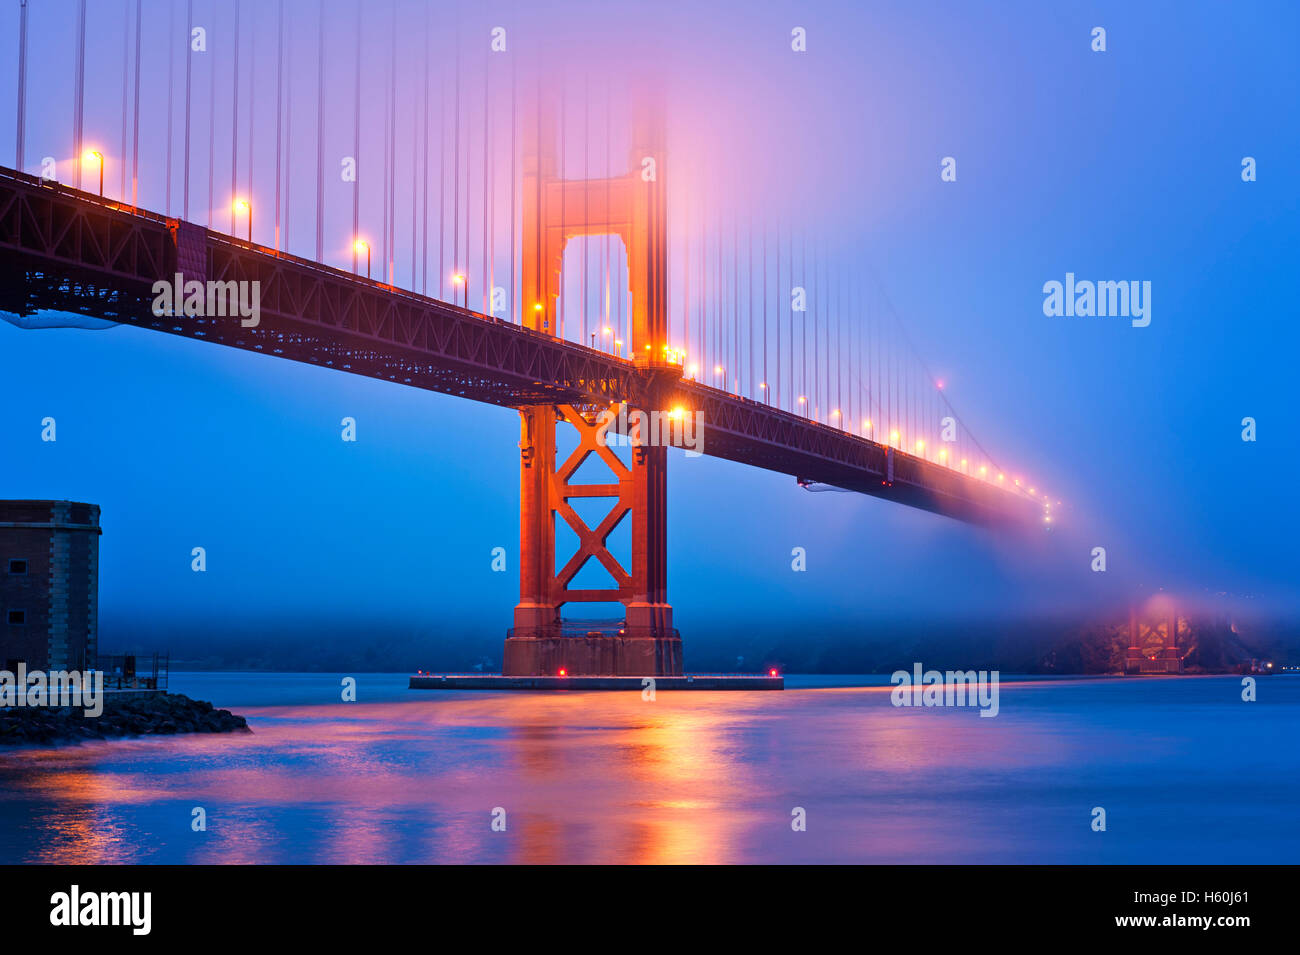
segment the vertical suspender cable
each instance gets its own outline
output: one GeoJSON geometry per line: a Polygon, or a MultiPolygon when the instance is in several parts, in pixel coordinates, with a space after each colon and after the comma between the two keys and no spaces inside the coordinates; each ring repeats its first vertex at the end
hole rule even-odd
{"type": "Polygon", "coordinates": [[[250,32],[248,67],[249,76],[248,81],[249,96],[248,113],[248,140],[246,173],[247,197],[250,203],[253,202],[255,141],[255,104],[257,100],[257,88],[256,69],[257,65],[256,50],[256,40],[258,33],[256,22],[257,11],[255,7],[249,16],[252,21],[250,32]]]}
{"type": "Polygon", "coordinates": [[[82,145],[84,90],[84,63],[85,41],[86,0],[79,0],[76,33],[77,45],[75,62],[73,135],[75,179],[74,185],[80,190],[82,184],[82,176],[83,154],[82,145]]]}
{"type": "Polygon", "coordinates": [[[428,216],[429,194],[429,88],[430,84],[429,61],[431,57],[429,37],[430,5],[425,5],[425,11],[423,41],[421,47],[423,54],[423,72],[422,95],[423,119],[421,138],[422,146],[422,213],[421,236],[421,294],[428,295],[428,216]]]}
{"type": "Polygon", "coordinates": [[[283,229],[283,247],[287,253],[290,247],[290,235],[289,228],[291,213],[291,205],[290,201],[292,177],[286,174],[292,167],[292,79],[293,75],[292,64],[293,43],[291,34],[285,49],[285,141],[284,168],[286,172],[284,180],[283,229]]]}
{"type": "Polygon", "coordinates": [[[119,159],[120,178],[119,199],[125,200],[126,188],[126,165],[128,126],[128,96],[130,37],[130,0],[123,0],[123,35],[121,132],[119,159]]]}
{"type": "MultiPolygon", "coordinates": [[[[171,212],[172,143],[174,79],[174,26],[175,6],[169,3],[168,12],[168,28],[165,46],[168,58],[168,82],[167,105],[165,162],[165,211],[169,216],[171,212]]],[[[185,41],[186,55],[189,56],[191,36],[187,35],[185,41]]]]}
{"type": "Polygon", "coordinates": [[[238,170],[239,82],[240,0],[235,0],[234,13],[234,26],[232,36],[233,58],[232,80],[231,165],[230,216],[230,235],[235,235],[236,226],[234,201],[238,193],[237,174],[238,170]]]}
{"type": "Polygon", "coordinates": [[[139,158],[139,117],[140,89],[142,0],[136,0],[135,29],[134,97],[133,114],[132,170],[132,181],[131,202],[133,207],[138,206],[139,158]]]}
{"type": "Polygon", "coordinates": [[[491,291],[494,280],[489,261],[489,242],[491,215],[490,206],[491,185],[490,180],[490,59],[491,53],[485,50],[483,69],[483,138],[482,142],[483,160],[482,190],[483,194],[481,231],[482,245],[482,263],[483,313],[489,315],[491,291]]]}
{"type": "MultiPolygon", "coordinates": [[[[455,57],[453,160],[454,171],[453,176],[453,258],[452,269],[457,275],[461,274],[459,254],[459,241],[460,229],[459,210],[460,188],[460,104],[461,78],[461,60],[459,20],[460,15],[457,7],[455,39],[456,46],[455,57]]],[[[453,302],[457,291],[453,286],[453,302]]]]}
{"type": "MultiPolygon", "coordinates": [[[[208,173],[208,193],[207,212],[205,216],[205,224],[209,227],[213,227],[212,218],[215,207],[214,196],[215,152],[215,100],[216,72],[215,65],[209,57],[209,150],[208,173]]],[[[189,48],[187,45],[187,57],[189,48]]]]}
{"type": "Polygon", "coordinates": [[[355,13],[354,100],[354,137],[353,160],[354,164],[352,234],[350,245],[352,249],[352,272],[357,272],[359,260],[357,244],[360,234],[359,207],[360,203],[360,180],[358,168],[360,164],[361,87],[362,21],[362,7],[361,0],[357,0],[355,13]]]}
{"type": "MultiPolygon", "coordinates": [[[[509,248],[510,290],[508,294],[508,309],[512,316],[519,295],[516,284],[516,266],[515,257],[517,244],[516,235],[516,194],[518,186],[516,167],[517,93],[516,59],[511,53],[511,69],[510,170],[510,215],[509,248]]],[[[523,304],[520,303],[519,321],[523,326],[523,304]]]]}
{"type": "Polygon", "coordinates": [[[15,168],[21,172],[24,164],[25,129],[26,79],[27,21],[27,0],[20,0],[19,52],[18,57],[17,114],[16,145],[16,155],[15,168]]]}
{"type": "Polygon", "coordinates": [[[324,40],[325,16],[323,0],[318,9],[318,56],[317,60],[318,84],[318,93],[316,129],[317,160],[316,195],[316,228],[315,261],[323,262],[324,242],[324,40]]]}
{"type": "Polygon", "coordinates": [[[445,173],[446,161],[446,89],[445,62],[440,60],[441,65],[439,80],[439,119],[438,123],[440,140],[439,147],[439,221],[438,244],[439,263],[438,274],[438,299],[444,299],[444,284],[446,280],[445,255],[445,201],[446,179],[445,173]]]}
{"type": "Polygon", "coordinates": [[[276,88],[277,104],[276,129],[275,212],[275,248],[278,254],[281,247],[281,167],[283,91],[284,27],[284,0],[278,0],[277,69],[276,88]]]}
{"type": "Polygon", "coordinates": [[[765,216],[764,223],[762,265],[761,273],[763,285],[762,304],[763,326],[762,367],[763,390],[769,394],[761,396],[771,400],[772,383],[768,379],[768,290],[770,279],[767,263],[768,237],[768,224],[765,216]]]}

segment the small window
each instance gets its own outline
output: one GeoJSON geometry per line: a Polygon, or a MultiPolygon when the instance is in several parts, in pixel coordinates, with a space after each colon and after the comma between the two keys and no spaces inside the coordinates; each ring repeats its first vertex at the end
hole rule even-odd
{"type": "Polygon", "coordinates": [[[8,613],[8,622],[12,625],[21,625],[25,624],[25,610],[10,610],[8,613]]]}
{"type": "Polygon", "coordinates": [[[28,572],[28,561],[24,559],[9,559],[8,572],[12,575],[26,575],[28,572]]]}

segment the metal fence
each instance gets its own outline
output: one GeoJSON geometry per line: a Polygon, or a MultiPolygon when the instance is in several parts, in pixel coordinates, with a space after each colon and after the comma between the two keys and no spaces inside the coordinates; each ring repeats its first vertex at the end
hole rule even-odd
{"type": "Polygon", "coordinates": [[[104,672],[104,685],[106,689],[139,689],[164,690],[168,689],[169,665],[169,654],[154,653],[150,655],[124,654],[98,654],[97,667],[104,672]]]}

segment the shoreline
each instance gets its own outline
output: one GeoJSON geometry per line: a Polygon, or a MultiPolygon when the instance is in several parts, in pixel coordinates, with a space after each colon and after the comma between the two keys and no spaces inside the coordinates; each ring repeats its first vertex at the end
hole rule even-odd
{"type": "Polygon", "coordinates": [[[193,733],[214,733],[251,732],[244,717],[178,693],[159,692],[144,696],[120,696],[106,693],[102,713],[96,717],[86,716],[82,707],[66,706],[27,707],[11,706],[0,708],[0,751],[29,746],[57,746],[89,741],[193,733]]]}

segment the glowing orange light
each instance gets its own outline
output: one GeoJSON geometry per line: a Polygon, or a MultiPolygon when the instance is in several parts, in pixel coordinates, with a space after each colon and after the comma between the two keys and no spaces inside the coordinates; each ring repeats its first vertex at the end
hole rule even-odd
{"type": "Polygon", "coordinates": [[[466,278],[464,274],[457,273],[452,276],[453,283],[458,284],[464,284],[466,278]]]}
{"type": "Polygon", "coordinates": [[[534,311],[541,312],[544,307],[542,303],[535,303],[533,307],[534,311]]]}
{"type": "Polygon", "coordinates": [[[562,677],[567,677],[567,669],[562,667],[558,670],[558,675],[562,677]]]}
{"type": "Polygon", "coordinates": [[[359,253],[367,251],[368,245],[363,239],[357,239],[354,243],[354,250],[359,253]]]}
{"type": "Polygon", "coordinates": [[[805,396],[799,396],[798,401],[801,404],[806,402],[806,400],[805,396]]]}

